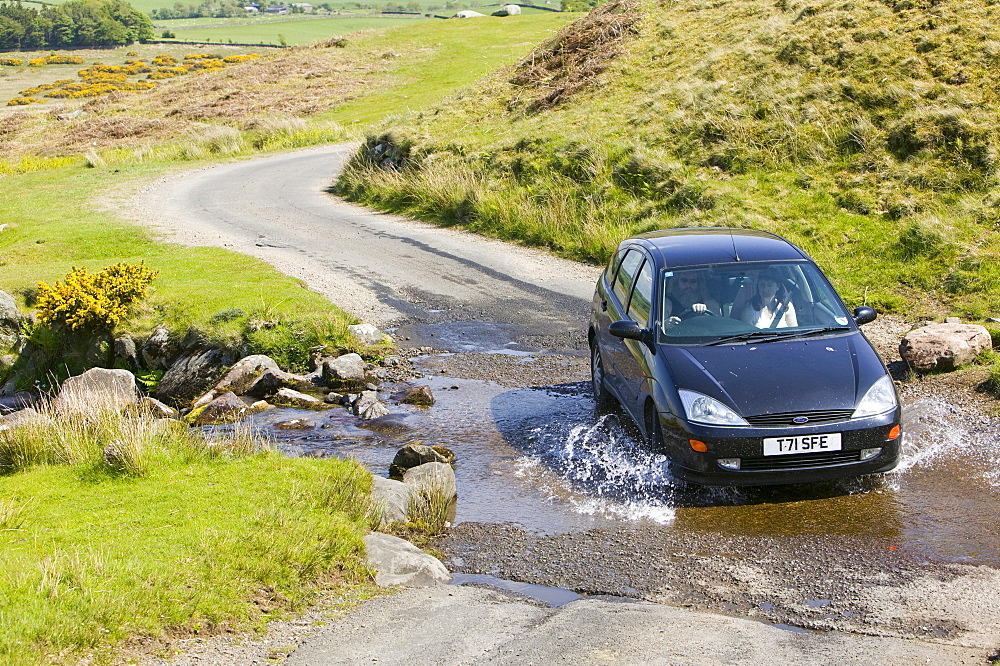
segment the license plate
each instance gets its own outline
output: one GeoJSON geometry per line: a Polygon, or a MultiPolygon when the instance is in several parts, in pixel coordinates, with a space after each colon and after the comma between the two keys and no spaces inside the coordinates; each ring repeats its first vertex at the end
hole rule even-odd
{"type": "Polygon", "coordinates": [[[811,453],[841,450],[841,434],[836,432],[831,434],[821,434],[767,438],[763,440],[765,456],[785,455],[803,453],[811,453]]]}

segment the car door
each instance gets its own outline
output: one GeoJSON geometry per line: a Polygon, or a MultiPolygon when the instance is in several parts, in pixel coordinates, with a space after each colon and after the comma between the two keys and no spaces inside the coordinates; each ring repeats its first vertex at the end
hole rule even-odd
{"type": "MultiPolygon", "coordinates": [[[[641,423],[643,408],[641,401],[643,394],[643,387],[648,376],[651,350],[645,342],[631,339],[618,339],[618,345],[613,354],[622,394],[622,400],[637,421],[641,423]]],[[[624,318],[637,322],[641,328],[648,329],[650,325],[654,283],[654,264],[645,256],[641,267],[635,275],[624,318]]]]}
{"type": "Polygon", "coordinates": [[[595,309],[598,315],[597,340],[605,366],[605,381],[611,392],[621,401],[623,397],[614,357],[621,347],[621,340],[609,334],[608,329],[611,323],[627,318],[627,306],[635,276],[642,265],[643,255],[636,249],[625,248],[620,250],[614,261],[602,295],[603,299],[599,306],[595,302],[595,309]]]}

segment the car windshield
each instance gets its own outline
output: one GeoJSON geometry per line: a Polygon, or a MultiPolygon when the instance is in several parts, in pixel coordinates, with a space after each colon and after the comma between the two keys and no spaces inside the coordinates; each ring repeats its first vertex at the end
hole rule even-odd
{"type": "Polygon", "coordinates": [[[705,345],[747,341],[761,342],[853,330],[853,320],[825,278],[812,262],[752,262],[674,268],[661,272],[661,292],[660,342],[667,344],[694,344],[705,345]]]}

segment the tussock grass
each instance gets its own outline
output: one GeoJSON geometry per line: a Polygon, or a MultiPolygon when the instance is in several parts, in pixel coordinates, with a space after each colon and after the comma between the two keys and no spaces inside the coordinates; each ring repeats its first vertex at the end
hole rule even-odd
{"type": "Polygon", "coordinates": [[[15,531],[21,529],[25,521],[27,507],[19,501],[9,498],[4,498],[0,500],[0,532],[11,531],[15,531]]]}
{"type": "Polygon", "coordinates": [[[1000,222],[995,211],[1000,189],[1000,115],[992,101],[1000,79],[994,64],[996,8],[985,0],[916,7],[867,0],[861,3],[740,0],[710,5],[693,0],[670,3],[611,3],[567,28],[515,66],[384,133],[372,133],[339,183],[341,193],[370,205],[546,247],[571,258],[602,263],[624,235],[656,228],[726,225],[767,229],[798,243],[824,266],[848,301],[930,316],[950,311],[976,318],[993,312],[1000,289],[1000,222]],[[584,69],[583,85],[570,85],[584,69]]]}
{"type": "Polygon", "coordinates": [[[417,525],[420,531],[430,536],[436,536],[444,533],[449,523],[449,519],[454,517],[454,503],[453,498],[445,493],[441,488],[436,486],[419,491],[412,496],[408,512],[412,522],[417,525]]]}
{"type": "Polygon", "coordinates": [[[333,460],[289,459],[277,454],[266,440],[244,429],[204,436],[173,421],[123,415],[109,410],[77,412],[64,406],[59,412],[43,407],[38,418],[0,434],[0,598],[0,662],[7,664],[76,663],[92,654],[106,660],[123,640],[146,636],[155,640],[180,634],[205,633],[249,627],[302,606],[325,584],[367,580],[361,537],[372,525],[371,475],[354,462],[333,460]]]}

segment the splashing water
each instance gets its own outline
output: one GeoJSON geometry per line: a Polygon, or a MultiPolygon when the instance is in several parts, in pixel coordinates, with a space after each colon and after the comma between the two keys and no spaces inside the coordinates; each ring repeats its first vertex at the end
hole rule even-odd
{"type": "Polygon", "coordinates": [[[959,408],[944,402],[927,399],[921,399],[904,406],[902,419],[903,423],[903,439],[899,464],[892,474],[901,475],[915,468],[930,466],[943,455],[952,456],[967,446],[969,440],[965,429],[956,423],[961,414],[959,408]]]}
{"type": "Polygon", "coordinates": [[[586,491],[585,497],[574,494],[568,501],[579,513],[637,520],[645,518],[661,524],[669,524],[675,518],[674,499],[679,483],[670,475],[666,457],[643,450],[639,441],[628,433],[614,414],[601,416],[594,424],[574,426],[568,433],[558,427],[544,426],[532,429],[530,435],[535,457],[522,460],[519,475],[529,475],[535,466],[540,464],[555,471],[563,484],[586,491]]]}

